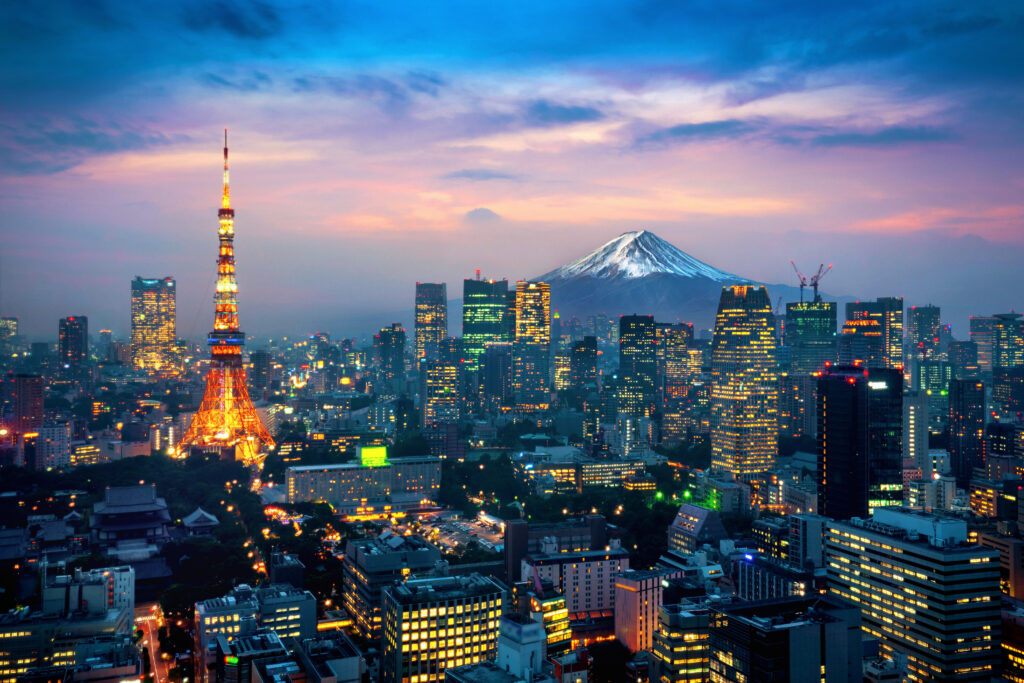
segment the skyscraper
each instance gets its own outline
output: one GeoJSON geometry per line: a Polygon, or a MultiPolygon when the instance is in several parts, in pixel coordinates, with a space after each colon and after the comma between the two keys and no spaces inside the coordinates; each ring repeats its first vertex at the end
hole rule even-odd
{"type": "Polygon", "coordinates": [[[911,391],[904,394],[903,401],[903,457],[905,461],[912,461],[914,466],[921,469],[925,477],[931,476],[932,472],[931,458],[929,456],[929,440],[928,417],[929,406],[927,393],[911,391]]]}
{"type": "Polygon", "coordinates": [[[374,336],[374,347],[380,367],[380,375],[385,388],[384,394],[399,392],[398,384],[405,378],[405,355],[406,333],[401,324],[396,322],[387,327],[381,329],[379,333],[374,336]]]}
{"type": "Polygon", "coordinates": [[[1024,365],[1024,320],[1022,314],[1014,313],[995,314],[992,329],[992,341],[991,360],[992,368],[1012,368],[1024,365]]]}
{"type": "Polygon", "coordinates": [[[979,373],[978,348],[976,342],[972,341],[954,341],[949,344],[947,355],[953,369],[954,378],[963,379],[977,377],[979,373]]]}
{"type": "Polygon", "coordinates": [[[548,395],[551,333],[550,285],[546,283],[519,281],[516,288],[516,335],[513,347],[513,388],[517,409],[524,411],[545,410],[549,403],[548,395]]]}
{"type": "Polygon", "coordinates": [[[848,321],[868,319],[878,321],[882,335],[882,360],[881,367],[896,368],[903,368],[903,297],[880,297],[873,302],[865,302],[847,303],[846,308],[846,317],[848,321]]]}
{"type": "Polygon", "coordinates": [[[900,504],[902,497],[902,434],[903,412],[902,377],[898,370],[841,366],[828,368],[818,379],[818,453],[819,513],[839,520],[866,515],[872,508],[900,504]]]}
{"type": "Polygon", "coordinates": [[[0,317],[0,354],[4,355],[8,355],[12,352],[12,348],[19,331],[19,319],[16,317],[0,317]]]}
{"type": "Polygon", "coordinates": [[[414,327],[416,362],[420,363],[425,360],[436,360],[439,356],[439,345],[448,335],[447,298],[446,283],[417,283],[415,298],[415,323],[414,327]]]}
{"type": "Polygon", "coordinates": [[[43,425],[44,413],[44,382],[42,376],[27,374],[10,374],[3,383],[4,393],[3,400],[11,405],[12,411],[12,425],[15,431],[21,434],[37,431],[43,425]]]}
{"type": "Polygon", "coordinates": [[[459,361],[449,358],[433,360],[424,360],[421,365],[421,406],[422,422],[424,426],[439,423],[458,423],[460,414],[460,399],[459,390],[460,382],[459,361]]]}
{"type": "Polygon", "coordinates": [[[774,466],[778,443],[778,380],[776,372],[777,345],[769,296],[765,287],[737,286],[723,288],[716,318],[712,347],[711,368],[711,425],[712,469],[743,479],[750,479],[774,466]]]}
{"type": "Polygon", "coordinates": [[[938,352],[939,334],[941,324],[940,307],[928,305],[926,306],[911,306],[908,310],[908,346],[913,360],[928,360],[934,358],[938,352]]]}
{"type": "Polygon", "coordinates": [[[838,354],[837,316],[836,303],[820,301],[820,297],[815,302],[787,303],[786,308],[784,343],[790,350],[790,370],[795,373],[811,373],[820,370],[826,362],[835,362],[838,354]]]}
{"type": "Polygon", "coordinates": [[[131,283],[131,317],[130,350],[133,369],[153,373],[164,373],[173,367],[176,338],[176,282],[170,277],[159,279],[148,279],[137,276],[131,283]]]}
{"type": "Polygon", "coordinates": [[[239,325],[234,249],[234,211],[230,204],[227,133],[225,128],[222,205],[218,212],[218,277],[214,296],[215,308],[214,326],[208,337],[211,361],[202,402],[181,441],[181,448],[213,449],[249,464],[262,463],[262,447],[273,448],[274,441],[256,412],[249,395],[246,372],[242,360],[242,347],[246,338],[239,325]]]}
{"type": "Polygon", "coordinates": [[[631,315],[620,317],[619,350],[619,411],[635,418],[648,418],[653,414],[655,399],[655,386],[657,371],[657,355],[655,321],[651,315],[631,315]]]}
{"type": "Polygon", "coordinates": [[[992,356],[994,327],[996,320],[994,316],[970,316],[970,340],[976,344],[977,352],[977,359],[980,370],[985,373],[991,373],[993,369],[992,356]]]}
{"type": "Polygon", "coordinates": [[[952,377],[952,367],[949,362],[937,360],[924,360],[914,362],[912,377],[912,389],[927,394],[929,403],[929,419],[931,431],[936,433],[942,431],[946,423],[948,412],[948,398],[949,384],[952,377]]]}
{"type": "Polygon", "coordinates": [[[950,466],[959,486],[965,487],[969,484],[973,468],[982,466],[984,459],[985,414],[986,408],[984,384],[975,379],[954,379],[949,382],[948,422],[950,466]]]}
{"type": "Polygon", "coordinates": [[[693,323],[682,323],[672,324],[656,323],[656,329],[658,356],[658,386],[663,398],[681,399],[685,397],[694,374],[690,352],[693,339],[693,323]]]}
{"type": "Polygon", "coordinates": [[[570,353],[570,387],[572,391],[581,396],[585,394],[585,389],[589,384],[596,390],[599,380],[599,375],[597,363],[597,355],[598,351],[596,338],[592,336],[586,336],[580,341],[573,342],[570,353]]]}
{"type": "Polygon", "coordinates": [[[509,293],[507,280],[479,280],[479,270],[477,279],[465,279],[463,289],[462,335],[465,358],[466,371],[472,373],[478,372],[486,344],[490,342],[512,342],[514,337],[510,336],[507,324],[508,297],[509,293]]]}
{"type": "Polygon", "coordinates": [[[838,353],[838,364],[848,366],[861,364],[867,367],[885,367],[884,354],[885,341],[882,326],[878,320],[870,319],[846,320],[843,326],[839,340],[838,353]]]}
{"type": "Polygon", "coordinates": [[[70,316],[59,321],[59,333],[58,356],[60,365],[72,370],[78,370],[87,363],[89,351],[88,344],[88,320],[86,316],[70,316]]]}

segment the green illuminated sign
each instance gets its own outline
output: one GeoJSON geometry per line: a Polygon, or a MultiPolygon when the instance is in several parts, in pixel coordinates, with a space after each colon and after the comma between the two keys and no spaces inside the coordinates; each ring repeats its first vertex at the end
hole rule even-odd
{"type": "Polygon", "coordinates": [[[360,446],[360,460],[363,467],[378,467],[387,465],[387,450],[386,446],[360,446]]]}

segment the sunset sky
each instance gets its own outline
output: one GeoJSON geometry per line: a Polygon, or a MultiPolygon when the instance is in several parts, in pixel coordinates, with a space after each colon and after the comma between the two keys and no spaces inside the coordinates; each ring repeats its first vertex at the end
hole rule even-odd
{"type": "Polygon", "coordinates": [[[198,340],[211,326],[222,130],[229,126],[242,327],[251,335],[357,333],[411,307],[415,281],[447,281],[453,299],[474,270],[512,280],[535,276],[590,251],[623,231],[645,228],[723,270],[770,283],[795,281],[789,259],[812,271],[820,261],[836,264],[822,288],[839,296],[905,295],[908,304],[939,304],[958,337],[966,337],[967,315],[1024,308],[1024,7],[1020,2],[363,2],[78,2],[7,2],[0,9],[0,128],[0,315],[17,315],[30,338],[53,339],[62,315],[88,314],[91,328],[127,332],[130,280],[136,275],[178,278],[178,335],[198,340]]]}

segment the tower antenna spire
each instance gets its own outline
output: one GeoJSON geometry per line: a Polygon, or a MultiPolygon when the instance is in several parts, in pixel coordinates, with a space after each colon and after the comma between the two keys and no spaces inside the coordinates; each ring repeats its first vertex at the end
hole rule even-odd
{"type": "Polygon", "coordinates": [[[224,133],[224,146],[223,151],[224,155],[223,178],[223,187],[222,208],[230,208],[229,177],[228,146],[228,130],[225,126],[224,133]]]}

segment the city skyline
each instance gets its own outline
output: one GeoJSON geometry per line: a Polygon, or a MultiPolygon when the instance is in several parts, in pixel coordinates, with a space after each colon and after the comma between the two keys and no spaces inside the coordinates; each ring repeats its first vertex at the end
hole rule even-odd
{"type": "Polygon", "coordinates": [[[258,336],[304,335],[323,328],[348,335],[391,322],[379,316],[411,311],[414,281],[457,283],[477,270],[513,281],[537,277],[625,231],[649,228],[706,263],[762,282],[791,284],[787,261],[836,263],[824,293],[865,298],[903,296],[908,305],[938,304],[961,337],[967,332],[966,317],[1015,308],[1011,285],[1024,250],[1020,101],[1020,15],[1011,3],[989,2],[971,8],[824,7],[820,14],[760,7],[731,24],[700,8],[585,6],[492,8],[487,16],[453,4],[430,16],[410,5],[400,20],[374,7],[290,11],[273,4],[159,7],[53,5],[41,11],[7,8],[4,86],[19,96],[2,108],[8,133],[0,163],[6,184],[4,230],[9,245],[0,256],[0,314],[19,316],[23,334],[52,339],[58,319],[77,312],[125,335],[131,278],[172,276],[179,282],[179,335],[196,340],[206,331],[212,282],[200,255],[207,250],[220,129],[231,127],[237,148],[236,193],[246,330],[258,336]]]}

